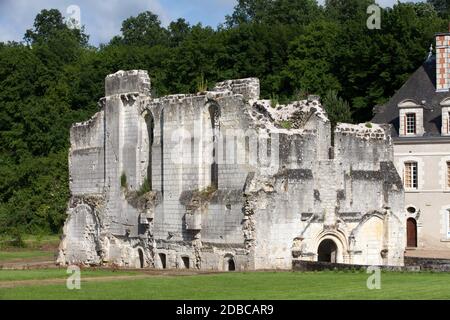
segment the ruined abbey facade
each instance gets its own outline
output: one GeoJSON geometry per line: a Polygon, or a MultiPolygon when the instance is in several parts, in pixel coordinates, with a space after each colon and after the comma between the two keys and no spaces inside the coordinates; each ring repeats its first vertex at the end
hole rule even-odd
{"type": "Polygon", "coordinates": [[[106,96],[100,100],[100,111],[87,122],[75,124],[71,130],[71,145],[69,157],[71,197],[58,259],[59,264],[109,265],[150,268],[192,268],[206,270],[290,269],[295,260],[320,261],[367,265],[403,265],[405,234],[404,192],[401,180],[393,164],[393,151],[389,126],[373,124],[339,124],[333,129],[318,98],[313,97],[286,105],[275,105],[259,98],[259,80],[254,78],[219,82],[214,89],[193,95],[175,95],[158,98],[151,97],[148,72],[140,71],[120,71],[106,77],[106,96]]]}

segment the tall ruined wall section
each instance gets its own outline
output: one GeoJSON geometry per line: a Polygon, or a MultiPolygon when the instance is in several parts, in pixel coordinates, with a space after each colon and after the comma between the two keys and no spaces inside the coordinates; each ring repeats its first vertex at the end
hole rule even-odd
{"type": "MultiPolygon", "coordinates": [[[[255,229],[253,248],[255,259],[255,268],[290,268],[294,259],[317,261],[320,244],[325,240],[331,240],[337,247],[334,253],[335,262],[368,265],[402,265],[405,239],[403,187],[400,179],[393,165],[392,143],[389,134],[389,127],[339,124],[334,132],[334,147],[329,136],[323,132],[330,132],[330,123],[317,110],[303,130],[293,129],[288,133],[280,133],[280,156],[279,171],[275,174],[259,169],[245,189],[255,229]]],[[[311,106],[303,106],[303,114],[311,113],[311,106]]],[[[298,115],[292,114],[290,118],[293,122],[298,115]]]]}
{"type": "Polygon", "coordinates": [[[213,90],[192,95],[175,95],[152,99],[150,93],[150,79],[145,71],[121,71],[107,77],[105,82],[106,96],[100,100],[101,110],[89,121],[74,125],[71,130],[70,169],[71,198],[58,260],[61,264],[77,263],[95,265],[105,264],[122,266],[166,268],[194,268],[206,270],[248,270],[268,268],[290,269],[294,259],[317,260],[319,244],[328,238],[337,244],[336,257],[337,262],[399,265],[403,263],[403,191],[399,177],[392,165],[392,148],[388,128],[347,125],[339,125],[333,132],[326,114],[317,99],[276,106],[259,98],[259,80],[254,78],[225,81],[217,84],[213,90]]]}
{"type": "Polygon", "coordinates": [[[99,264],[108,263],[120,265],[138,266],[140,248],[146,264],[152,264],[153,260],[149,244],[148,222],[145,216],[151,204],[147,204],[146,197],[155,202],[156,195],[148,194],[144,197],[137,197],[136,192],[143,184],[146,175],[148,159],[144,157],[149,148],[141,132],[146,130],[146,124],[140,113],[140,106],[150,99],[150,80],[146,72],[140,71],[119,72],[106,78],[105,83],[106,96],[100,100],[101,110],[88,122],[74,125],[71,130],[71,149],[69,154],[71,199],[69,203],[68,216],[64,229],[64,237],[60,247],[60,254],[58,259],[60,263],[70,263],[99,264]],[[122,176],[127,178],[125,184],[121,180],[122,176]]]}

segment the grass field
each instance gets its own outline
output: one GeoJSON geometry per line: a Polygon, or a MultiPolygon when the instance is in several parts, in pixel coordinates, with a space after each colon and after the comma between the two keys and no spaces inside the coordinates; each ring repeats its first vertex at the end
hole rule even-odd
{"type": "Polygon", "coordinates": [[[17,250],[13,251],[0,251],[0,262],[12,262],[26,260],[37,260],[41,259],[52,260],[54,257],[54,253],[49,251],[29,250],[17,250]]]}
{"type": "MultiPolygon", "coordinates": [[[[36,269],[34,270],[0,270],[0,286],[8,281],[19,281],[34,280],[57,279],[66,279],[69,275],[66,271],[66,269],[36,269]]],[[[97,277],[113,276],[134,275],[138,274],[136,272],[128,271],[120,271],[98,270],[83,270],[82,272],[83,276],[88,278],[97,277]]]]}
{"type": "Polygon", "coordinates": [[[4,237],[0,239],[0,266],[3,264],[17,263],[24,262],[22,263],[47,261],[54,261],[59,242],[59,237],[54,235],[46,236],[40,236],[28,235],[23,237],[23,247],[15,247],[7,245],[11,239],[4,237]]]}
{"type": "Polygon", "coordinates": [[[64,279],[65,270],[50,270],[18,271],[0,271],[0,299],[187,299],[209,299],[270,299],[392,299],[450,299],[450,274],[440,273],[381,273],[381,290],[368,290],[366,284],[368,274],[361,272],[314,272],[310,273],[288,272],[231,273],[175,276],[141,274],[136,272],[82,271],[81,290],[67,290],[64,279]],[[59,283],[53,283],[51,279],[59,279],[59,283]]]}

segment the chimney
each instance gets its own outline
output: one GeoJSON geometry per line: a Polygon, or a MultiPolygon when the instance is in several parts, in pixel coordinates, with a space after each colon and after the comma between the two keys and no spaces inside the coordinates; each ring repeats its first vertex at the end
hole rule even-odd
{"type": "Polygon", "coordinates": [[[448,92],[450,87],[450,29],[448,33],[441,33],[436,35],[436,92],[448,92]]]}

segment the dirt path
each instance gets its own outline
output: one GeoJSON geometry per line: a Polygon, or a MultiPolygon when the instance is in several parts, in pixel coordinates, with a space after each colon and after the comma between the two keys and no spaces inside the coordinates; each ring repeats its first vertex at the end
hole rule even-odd
{"type": "Polygon", "coordinates": [[[22,261],[4,262],[0,262],[0,270],[22,270],[35,269],[39,269],[46,268],[44,269],[54,268],[58,268],[58,267],[53,260],[48,260],[36,261],[36,259],[33,261],[22,261]]]}

